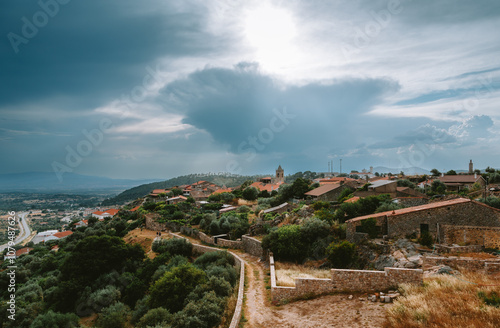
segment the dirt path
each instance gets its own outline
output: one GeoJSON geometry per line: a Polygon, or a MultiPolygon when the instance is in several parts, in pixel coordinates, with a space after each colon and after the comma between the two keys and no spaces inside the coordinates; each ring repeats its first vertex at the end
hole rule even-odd
{"type": "Polygon", "coordinates": [[[243,253],[237,252],[247,263],[247,288],[244,314],[247,321],[244,325],[245,328],[259,328],[269,327],[278,328],[283,327],[294,328],[303,328],[312,327],[316,328],[339,327],[359,328],[366,327],[382,327],[385,317],[385,309],[391,305],[358,300],[365,295],[356,295],[349,301],[349,295],[329,295],[310,300],[299,301],[279,306],[273,306],[270,302],[270,292],[266,287],[266,282],[268,269],[256,257],[243,253]]]}
{"type": "MultiPolygon", "coordinates": [[[[327,328],[335,327],[350,328],[377,328],[382,327],[385,317],[385,310],[392,305],[358,300],[363,296],[366,300],[366,295],[355,294],[351,300],[348,299],[349,295],[329,295],[310,300],[299,301],[279,306],[273,306],[270,301],[270,290],[266,289],[266,285],[270,285],[269,269],[256,257],[238,250],[231,250],[246,261],[246,286],[244,312],[246,322],[241,323],[244,328],[327,328]]],[[[156,232],[145,230],[137,232],[130,237],[148,237],[153,240],[156,232]]],[[[187,237],[192,243],[201,244],[199,240],[187,237]]],[[[145,246],[150,246],[148,242],[145,246]]]]}

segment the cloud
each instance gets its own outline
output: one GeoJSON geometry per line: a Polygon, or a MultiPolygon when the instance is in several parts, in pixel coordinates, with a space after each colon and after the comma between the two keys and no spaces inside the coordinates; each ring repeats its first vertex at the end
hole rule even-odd
{"type": "Polygon", "coordinates": [[[375,104],[380,103],[385,96],[398,90],[398,84],[388,79],[359,79],[354,78],[316,82],[298,86],[290,86],[261,73],[256,65],[242,63],[232,69],[218,68],[208,68],[192,73],[185,79],[168,84],[161,92],[165,101],[170,100],[169,107],[175,107],[177,112],[185,116],[183,122],[210,133],[217,142],[228,145],[231,152],[240,153],[243,143],[249,144],[249,138],[257,138],[262,147],[255,146],[261,152],[283,151],[288,152],[299,152],[311,145],[346,142],[344,138],[354,128],[353,124],[359,120],[368,123],[371,119],[362,117],[375,104]],[[273,124],[277,124],[276,131],[272,131],[273,124]],[[288,119],[282,118],[288,115],[288,119]]]}
{"type": "Polygon", "coordinates": [[[408,131],[404,134],[398,135],[390,139],[374,143],[369,147],[376,149],[386,149],[402,147],[409,147],[417,143],[431,145],[440,145],[453,143],[457,141],[456,137],[448,132],[448,130],[436,127],[429,124],[421,126],[416,129],[408,131]]]}

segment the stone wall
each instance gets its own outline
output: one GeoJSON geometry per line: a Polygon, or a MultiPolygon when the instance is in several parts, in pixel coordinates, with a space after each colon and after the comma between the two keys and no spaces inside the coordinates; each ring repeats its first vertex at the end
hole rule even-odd
{"type": "Polygon", "coordinates": [[[264,250],[263,249],[260,241],[247,235],[243,235],[242,238],[242,242],[243,250],[247,253],[254,256],[261,257],[267,257],[264,250]]]}
{"type": "Polygon", "coordinates": [[[145,215],[145,220],[146,228],[150,230],[157,231],[165,231],[167,228],[165,223],[157,223],[159,222],[155,221],[161,217],[158,214],[154,213],[150,213],[145,215]]]}
{"type": "Polygon", "coordinates": [[[273,302],[280,302],[280,301],[325,294],[336,292],[371,292],[387,290],[395,288],[402,283],[423,284],[423,271],[421,270],[394,268],[385,268],[385,271],[349,270],[335,269],[331,269],[332,279],[306,278],[295,278],[295,287],[284,287],[276,285],[276,275],[273,256],[271,255],[269,259],[270,263],[271,287],[271,297],[273,302]]]}
{"type": "Polygon", "coordinates": [[[198,238],[199,240],[208,244],[214,245],[214,238],[210,236],[209,236],[204,233],[200,231],[198,234],[198,238]]]}
{"type": "Polygon", "coordinates": [[[462,226],[442,225],[441,227],[444,238],[444,243],[451,244],[464,244],[481,245],[487,248],[495,248],[500,249],[500,227],[469,226],[462,226]]]}
{"type": "MultiPolygon", "coordinates": [[[[444,225],[466,226],[468,225],[479,226],[500,227],[500,211],[480,203],[473,201],[461,203],[439,207],[413,212],[409,212],[401,215],[393,216],[389,215],[387,219],[388,233],[389,237],[405,236],[407,234],[414,232],[420,235],[420,224],[428,224],[429,231],[434,237],[437,233],[437,224],[444,225]]],[[[444,238],[443,231],[440,229],[439,237],[442,241],[444,238]]]]}
{"type": "Polygon", "coordinates": [[[243,249],[243,242],[240,240],[231,240],[220,238],[218,238],[217,241],[217,246],[230,248],[237,249],[243,249]]]}
{"type": "MultiPolygon", "coordinates": [[[[232,255],[235,260],[235,266],[237,270],[240,270],[237,301],[231,322],[229,328],[234,328],[239,327],[239,323],[240,323],[243,304],[244,288],[245,266],[245,262],[238,256],[231,252],[227,252],[232,255]]],[[[202,245],[193,244],[193,252],[199,254],[203,254],[209,252],[218,251],[222,251],[219,249],[210,247],[202,245]]],[[[186,238],[173,233],[169,232],[169,235],[174,238],[181,238],[186,239],[186,238]]]]}
{"type": "MultiPolygon", "coordinates": [[[[437,228],[444,225],[463,226],[500,227],[500,210],[488,206],[482,203],[463,199],[455,203],[445,203],[441,206],[436,206],[439,204],[430,204],[417,207],[397,210],[392,213],[388,212],[373,214],[373,218],[377,220],[377,225],[381,227],[382,234],[386,234],[391,238],[403,237],[413,233],[420,235],[421,229],[421,224],[427,225],[429,233],[435,236],[439,233],[440,243],[444,240],[443,229],[437,228]]],[[[352,240],[353,236],[356,231],[356,226],[361,225],[361,221],[372,216],[359,217],[347,221],[347,227],[346,231],[348,240],[352,240]]]]}
{"type": "Polygon", "coordinates": [[[445,265],[455,269],[464,269],[470,271],[482,271],[487,273],[500,272],[500,259],[489,259],[485,260],[463,257],[445,257],[423,256],[423,266],[430,266],[445,265]]]}
{"type": "Polygon", "coordinates": [[[483,246],[479,245],[458,246],[437,245],[435,245],[435,248],[438,253],[461,253],[478,252],[482,252],[483,250],[483,246]]]}

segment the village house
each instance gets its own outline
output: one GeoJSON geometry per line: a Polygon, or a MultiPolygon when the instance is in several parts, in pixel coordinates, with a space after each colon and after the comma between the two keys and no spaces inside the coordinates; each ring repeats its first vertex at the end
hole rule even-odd
{"type": "Polygon", "coordinates": [[[306,193],[305,194],[306,199],[310,199],[316,201],[337,201],[342,192],[346,189],[350,189],[350,190],[354,191],[355,189],[351,184],[340,181],[340,183],[329,183],[325,184],[306,193]]]}
{"type": "Polygon", "coordinates": [[[92,217],[95,217],[99,219],[100,220],[102,220],[107,217],[112,217],[118,213],[120,211],[117,209],[107,209],[109,210],[100,211],[96,211],[92,213],[92,217]]]}
{"type": "Polygon", "coordinates": [[[255,188],[261,192],[264,191],[268,191],[266,192],[271,193],[274,191],[278,191],[279,187],[285,183],[284,180],[284,171],[281,166],[282,165],[279,165],[274,178],[270,177],[266,177],[262,178],[258,181],[250,185],[250,187],[254,187],[255,188]]]}
{"type": "Polygon", "coordinates": [[[386,235],[390,238],[404,238],[405,236],[412,235],[420,236],[424,233],[429,233],[436,238],[438,242],[446,240],[449,243],[460,242],[464,239],[458,241],[451,238],[444,238],[450,234],[447,232],[457,228],[466,229],[477,227],[481,227],[477,233],[483,233],[485,238],[487,238],[500,239],[500,210],[486,205],[482,203],[463,198],[459,198],[451,200],[436,202],[424,205],[373,214],[354,218],[347,221],[347,238],[352,241],[356,240],[356,233],[364,233],[362,224],[365,220],[374,219],[379,232],[379,236],[386,235]]]}
{"type": "Polygon", "coordinates": [[[470,188],[477,183],[483,189],[486,185],[486,180],[480,175],[476,174],[460,175],[443,175],[437,179],[443,183],[448,191],[459,191],[470,188]]]}

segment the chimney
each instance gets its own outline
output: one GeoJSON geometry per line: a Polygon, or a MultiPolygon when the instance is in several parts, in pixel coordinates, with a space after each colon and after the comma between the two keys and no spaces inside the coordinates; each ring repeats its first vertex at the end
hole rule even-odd
{"type": "Polygon", "coordinates": [[[477,173],[474,173],[474,179],[477,179],[477,173]]]}
{"type": "Polygon", "coordinates": [[[441,173],[441,177],[444,177],[444,173],[441,173]]]}

